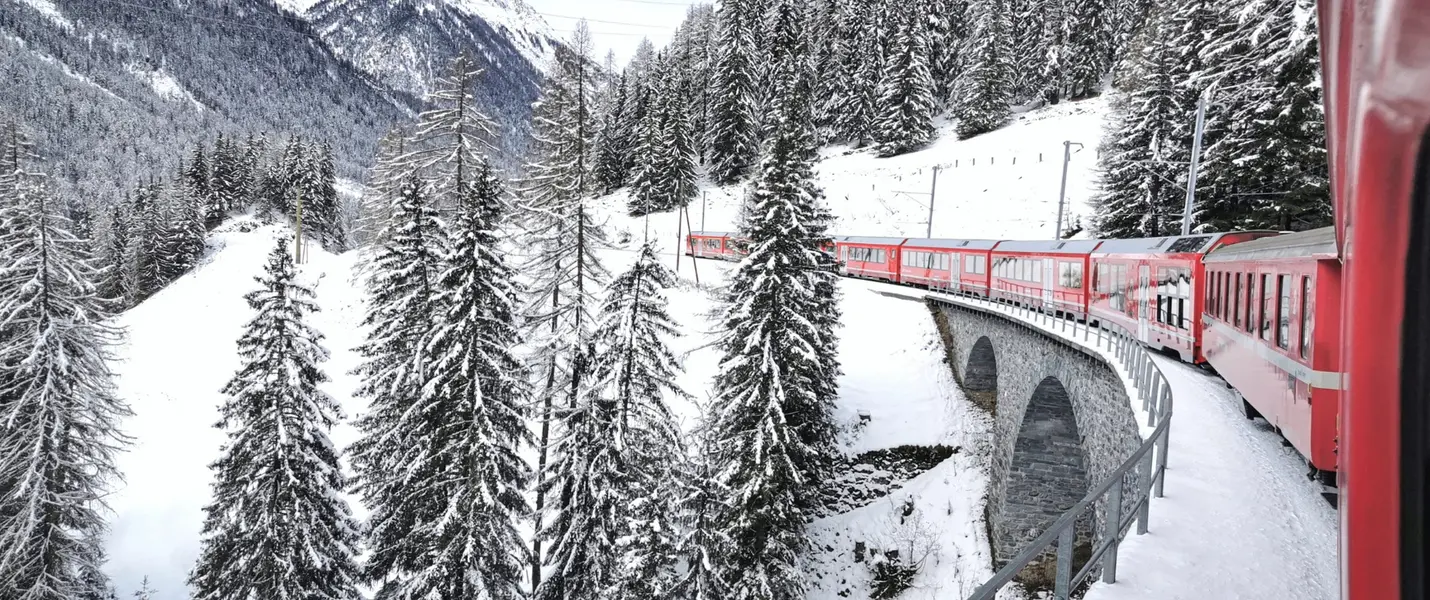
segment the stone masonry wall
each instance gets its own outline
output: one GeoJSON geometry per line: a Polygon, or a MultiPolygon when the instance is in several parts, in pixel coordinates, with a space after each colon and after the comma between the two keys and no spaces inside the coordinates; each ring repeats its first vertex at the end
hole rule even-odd
{"type": "MultiPolygon", "coordinates": [[[[996,564],[1011,558],[1089,490],[1118,468],[1143,443],[1122,380],[1102,358],[1071,343],[1045,334],[999,315],[964,306],[939,304],[934,306],[956,379],[965,384],[982,380],[989,362],[982,350],[991,343],[996,373],[996,400],[991,408],[995,419],[988,511],[996,564]]],[[[1101,531],[1104,510],[1100,502],[1092,522],[1082,523],[1079,529],[1089,535],[1101,531]]]]}

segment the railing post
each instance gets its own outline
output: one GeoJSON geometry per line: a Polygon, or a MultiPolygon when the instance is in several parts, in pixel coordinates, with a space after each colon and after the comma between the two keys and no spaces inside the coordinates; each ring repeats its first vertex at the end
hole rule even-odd
{"type": "Polygon", "coordinates": [[[1138,535],[1146,534],[1148,530],[1149,511],[1151,496],[1153,469],[1153,461],[1152,456],[1150,452],[1144,455],[1138,466],[1140,476],[1139,487],[1141,491],[1140,497],[1142,501],[1139,508],[1137,531],[1138,535]]]}
{"type": "Polygon", "coordinates": [[[1070,600],[1070,582],[1072,574],[1072,557],[1076,526],[1075,522],[1060,533],[1058,543],[1054,597],[1058,600],[1070,600]]]}
{"type": "Polygon", "coordinates": [[[1103,532],[1104,540],[1108,540],[1109,545],[1102,562],[1103,574],[1103,582],[1108,583],[1116,583],[1117,558],[1121,529],[1121,509],[1123,485],[1123,481],[1120,477],[1108,493],[1103,532]]]}

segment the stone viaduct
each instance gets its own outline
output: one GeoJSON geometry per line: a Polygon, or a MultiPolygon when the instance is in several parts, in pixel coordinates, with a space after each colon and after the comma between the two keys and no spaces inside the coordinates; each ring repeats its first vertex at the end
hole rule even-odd
{"type": "MultiPolygon", "coordinates": [[[[1123,381],[1101,355],[1079,345],[987,309],[930,299],[929,304],[941,333],[951,368],[970,400],[993,415],[992,468],[986,506],[996,568],[1008,561],[1132,455],[1143,442],[1123,381]]],[[[1102,529],[1104,507],[1099,505],[1091,518],[1080,523],[1075,554],[1088,553],[1102,529]]]]}

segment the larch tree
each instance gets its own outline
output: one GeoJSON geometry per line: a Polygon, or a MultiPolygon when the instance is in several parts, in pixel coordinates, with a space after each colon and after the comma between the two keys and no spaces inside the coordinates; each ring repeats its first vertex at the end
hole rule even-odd
{"type": "Polygon", "coordinates": [[[882,156],[893,156],[917,149],[927,144],[933,138],[934,130],[932,119],[935,110],[934,87],[929,68],[929,49],[927,25],[916,9],[918,4],[912,0],[903,0],[892,12],[897,25],[897,30],[884,65],[884,72],[879,89],[880,111],[877,122],[878,153],[882,156]]]}
{"type": "Polygon", "coordinates": [[[108,305],[96,292],[99,270],[88,255],[88,244],[69,233],[68,221],[41,174],[28,170],[33,150],[16,125],[10,125],[0,146],[0,174],[0,256],[7,268],[0,275],[0,386],[0,597],[22,600],[71,600],[84,589],[80,574],[96,568],[100,555],[95,547],[104,528],[105,495],[119,476],[113,457],[126,440],[118,430],[119,420],[130,413],[115,393],[109,363],[121,333],[106,323],[108,305]]]}
{"type": "Polygon", "coordinates": [[[455,213],[458,209],[458,202],[464,191],[474,188],[473,182],[484,156],[492,149],[496,133],[491,119],[480,111],[476,96],[476,85],[482,73],[471,53],[463,52],[452,61],[447,74],[434,82],[435,89],[427,100],[431,107],[420,115],[406,161],[429,182],[435,206],[442,213],[455,213]]]}
{"type": "Polygon", "coordinates": [[[299,598],[319,600],[358,600],[358,525],[343,497],[347,484],[328,432],[343,417],[336,401],[317,387],[328,380],[320,365],[328,359],[322,335],[306,323],[307,316],[318,311],[312,290],[298,282],[286,239],[279,239],[270,253],[264,274],[257,278],[260,288],[244,296],[254,314],[237,343],[242,365],[223,390],[226,395],[217,427],[225,430],[228,438],[220,458],[214,464],[213,500],[206,507],[200,555],[189,580],[197,600],[228,600],[242,598],[299,598]]]}
{"type": "MultiPolygon", "coordinates": [[[[555,72],[547,80],[533,118],[532,162],[528,167],[521,195],[529,256],[521,271],[531,280],[529,302],[524,308],[532,373],[536,381],[539,428],[535,530],[546,531],[546,524],[560,519],[564,491],[552,499],[548,490],[561,490],[568,474],[552,470],[560,461],[551,457],[551,441],[565,434],[556,409],[573,406],[589,385],[591,338],[599,305],[598,296],[609,274],[595,252],[610,246],[603,229],[596,221],[590,204],[596,187],[591,176],[594,129],[590,111],[593,80],[587,66],[591,42],[588,28],[582,21],[570,46],[559,49],[555,72]]],[[[533,540],[531,581],[540,589],[545,556],[540,548],[547,535],[539,533],[533,540]]]]}
{"type": "Polygon", "coordinates": [[[397,205],[398,193],[406,172],[404,160],[409,142],[406,131],[401,128],[392,128],[378,143],[378,150],[361,200],[358,226],[353,233],[354,243],[360,246],[380,244],[379,234],[386,231],[397,205]]]}
{"type": "Polygon", "coordinates": [[[964,54],[964,69],[956,85],[952,113],[959,120],[955,130],[961,138],[967,138],[994,130],[1003,125],[1010,116],[1010,63],[1007,44],[1008,26],[1004,0],[969,0],[969,15],[974,27],[964,54]]]}

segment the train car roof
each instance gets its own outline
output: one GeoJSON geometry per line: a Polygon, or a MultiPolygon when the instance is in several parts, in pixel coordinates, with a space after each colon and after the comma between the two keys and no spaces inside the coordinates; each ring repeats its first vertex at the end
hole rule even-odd
{"type": "Polygon", "coordinates": [[[712,237],[729,237],[735,234],[728,232],[702,231],[693,231],[687,234],[691,236],[712,237]]]}
{"type": "Polygon", "coordinates": [[[1101,240],[1041,240],[1037,241],[1004,241],[999,244],[995,251],[1000,252],[1023,252],[1076,255],[1087,255],[1097,248],[1101,240]]]}
{"type": "Polygon", "coordinates": [[[908,238],[898,237],[859,236],[842,236],[835,238],[835,241],[857,244],[878,245],[900,245],[908,238]]]}
{"type": "Polygon", "coordinates": [[[1150,254],[1205,253],[1212,249],[1219,240],[1227,235],[1226,233],[1212,233],[1206,234],[1126,239],[1106,239],[1097,250],[1096,255],[1123,254],[1150,254]]]}
{"type": "Polygon", "coordinates": [[[1262,238],[1221,247],[1208,254],[1203,262],[1212,263],[1245,260],[1311,257],[1334,258],[1337,254],[1335,227],[1325,227],[1319,229],[1262,238]]]}
{"type": "Polygon", "coordinates": [[[959,249],[986,250],[991,249],[998,244],[998,240],[964,239],[941,239],[919,238],[910,238],[905,242],[905,246],[926,248],[959,249]]]}

